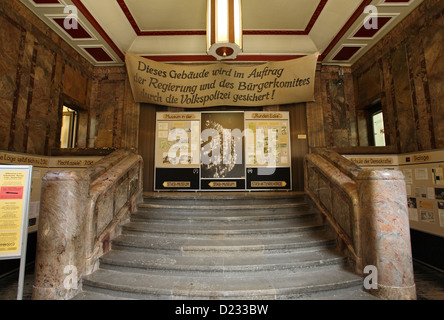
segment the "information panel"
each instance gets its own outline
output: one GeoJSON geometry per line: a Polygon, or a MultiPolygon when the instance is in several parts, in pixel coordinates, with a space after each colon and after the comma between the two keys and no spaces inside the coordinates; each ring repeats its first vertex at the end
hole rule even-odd
{"type": "Polygon", "coordinates": [[[8,259],[21,258],[25,241],[27,237],[27,224],[29,204],[30,184],[32,173],[32,166],[0,166],[0,259],[8,259]]]}
{"type": "Polygon", "coordinates": [[[216,190],[245,189],[245,167],[243,141],[244,123],[244,112],[202,112],[201,159],[201,169],[202,173],[201,178],[201,189],[206,190],[216,190]]]}
{"type": "Polygon", "coordinates": [[[201,113],[157,113],[156,133],[155,174],[155,190],[176,190],[180,189],[189,190],[199,190],[200,168],[200,131],[201,113]]]}
{"type": "Polygon", "coordinates": [[[291,159],[289,131],[289,112],[245,112],[246,144],[247,189],[291,189],[291,159]]]}
{"type": "Polygon", "coordinates": [[[155,174],[155,190],[176,190],[180,191],[193,190],[211,191],[244,190],[291,190],[291,155],[289,119],[289,112],[189,112],[167,113],[161,112],[157,114],[156,135],[155,174]]]}

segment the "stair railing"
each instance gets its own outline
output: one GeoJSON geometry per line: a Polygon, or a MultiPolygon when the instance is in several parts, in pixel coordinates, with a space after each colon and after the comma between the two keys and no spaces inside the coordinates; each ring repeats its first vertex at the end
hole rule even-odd
{"type": "Polygon", "coordinates": [[[340,248],[344,249],[353,263],[355,272],[365,277],[364,282],[364,288],[374,295],[384,299],[416,299],[416,289],[414,281],[405,179],[401,171],[395,170],[373,170],[361,168],[344,157],[333,151],[325,148],[315,148],[312,153],[306,155],[304,162],[305,180],[305,191],[321,211],[340,238],[340,248]]]}
{"type": "Polygon", "coordinates": [[[134,212],[137,205],[142,199],[143,188],[142,183],[143,159],[132,150],[116,150],[87,169],[80,171],[51,171],[45,174],[42,180],[42,188],[35,268],[35,276],[33,290],[33,299],[58,300],[71,299],[81,291],[82,277],[90,274],[98,268],[98,259],[110,249],[110,241],[119,235],[121,225],[129,221],[130,214],[134,212]]]}

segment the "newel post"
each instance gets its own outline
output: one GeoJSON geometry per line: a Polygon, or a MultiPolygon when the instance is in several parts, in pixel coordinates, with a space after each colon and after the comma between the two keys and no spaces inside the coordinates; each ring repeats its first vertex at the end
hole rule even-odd
{"type": "Polygon", "coordinates": [[[61,171],[63,172],[48,172],[44,177],[42,183],[42,189],[35,269],[35,276],[33,290],[33,299],[40,300],[65,300],[70,299],[80,292],[81,288],[80,280],[85,268],[85,238],[86,225],[85,216],[86,216],[89,193],[89,176],[84,172],[61,171]]]}
{"type": "Polygon", "coordinates": [[[375,266],[377,271],[377,288],[368,291],[384,299],[403,300],[416,299],[416,289],[414,281],[413,265],[412,258],[405,182],[403,174],[396,170],[363,170],[357,174],[358,192],[361,214],[361,222],[362,260],[364,267],[368,265],[375,266]]]}

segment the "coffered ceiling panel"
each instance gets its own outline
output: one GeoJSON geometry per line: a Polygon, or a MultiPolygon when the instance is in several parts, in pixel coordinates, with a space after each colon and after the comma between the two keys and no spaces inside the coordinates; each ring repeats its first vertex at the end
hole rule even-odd
{"type": "MultiPolygon", "coordinates": [[[[130,52],[158,61],[191,63],[212,62],[217,60],[206,53],[206,0],[19,0],[24,4],[94,65],[123,65],[125,53],[130,52]],[[78,29],[67,28],[64,23],[69,14],[78,14],[78,29]],[[67,10],[74,5],[75,12],[67,10]]],[[[234,62],[256,62],[286,60],[317,52],[321,53],[319,61],[325,64],[351,65],[424,0],[242,0],[244,44],[244,50],[234,62]],[[368,20],[371,12],[364,10],[371,4],[377,11],[377,16],[372,17],[371,22],[377,23],[377,28],[368,28],[368,20]]]]}

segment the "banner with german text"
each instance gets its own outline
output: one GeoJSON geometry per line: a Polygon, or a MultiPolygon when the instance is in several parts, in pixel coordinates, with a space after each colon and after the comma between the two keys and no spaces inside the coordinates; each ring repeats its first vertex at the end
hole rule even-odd
{"type": "Polygon", "coordinates": [[[314,54],[292,60],[245,66],[219,62],[214,64],[198,65],[186,65],[159,63],[127,52],[126,57],[126,66],[135,102],[186,108],[192,108],[222,106],[258,106],[277,105],[310,101],[314,101],[314,87],[316,66],[318,54],[314,54]]]}

